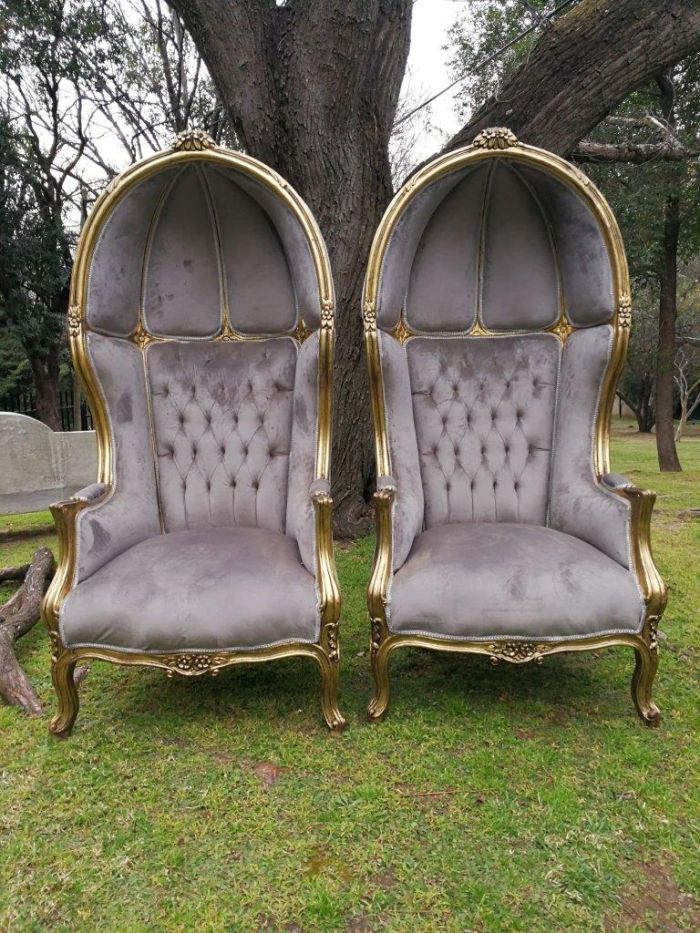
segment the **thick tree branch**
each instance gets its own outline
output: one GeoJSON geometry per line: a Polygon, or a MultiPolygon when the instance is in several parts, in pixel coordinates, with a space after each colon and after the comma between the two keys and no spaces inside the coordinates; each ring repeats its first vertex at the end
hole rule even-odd
{"type": "Polygon", "coordinates": [[[700,158],[700,148],[689,149],[678,143],[665,142],[659,143],[641,143],[627,142],[619,144],[581,141],[571,155],[573,160],[582,163],[619,163],[642,164],[652,161],[685,161],[700,158]]]}
{"type": "Polygon", "coordinates": [[[541,36],[528,60],[502,85],[497,98],[480,109],[468,124],[450,140],[445,149],[451,150],[468,144],[486,126],[503,125],[510,127],[522,141],[541,146],[563,155],[569,155],[580,141],[634,90],[669,67],[700,48],[700,3],[695,0],[666,0],[661,4],[656,0],[582,0],[571,11],[553,23],[541,36]]]}

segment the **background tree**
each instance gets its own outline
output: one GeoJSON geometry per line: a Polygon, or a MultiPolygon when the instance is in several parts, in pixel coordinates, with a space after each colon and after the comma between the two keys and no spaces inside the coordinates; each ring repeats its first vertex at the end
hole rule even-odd
{"type": "Polygon", "coordinates": [[[0,198],[2,249],[0,285],[0,314],[3,326],[3,347],[21,345],[32,370],[38,416],[53,429],[60,429],[57,394],[61,358],[66,364],[64,325],[73,252],[78,231],[88,206],[114,174],[133,160],[161,147],[190,121],[230,144],[236,144],[205,68],[179,18],[159,0],[69,0],[0,0],[4,43],[0,52],[0,159],[0,198]]]}

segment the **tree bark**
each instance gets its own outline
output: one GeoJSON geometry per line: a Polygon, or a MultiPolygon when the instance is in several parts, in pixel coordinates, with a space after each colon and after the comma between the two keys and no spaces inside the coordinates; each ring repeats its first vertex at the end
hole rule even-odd
{"type": "Polygon", "coordinates": [[[372,479],[373,459],[360,309],[362,281],[372,237],[392,193],[388,144],[408,54],[412,6],[411,0],[308,0],[279,7],[267,0],[170,0],[171,5],[180,13],[212,75],[225,108],[246,151],[269,164],[287,178],[309,204],[321,228],[329,250],[337,296],[337,334],[334,397],[333,485],[336,531],[350,537],[367,530],[370,524],[366,501],[372,479]]]}
{"type": "Polygon", "coordinates": [[[583,0],[545,29],[528,59],[499,89],[497,99],[489,101],[447,145],[446,151],[468,144],[481,129],[496,125],[507,126],[524,142],[543,147],[562,155],[570,155],[577,143],[634,90],[700,47],[700,4],[695,0],[615,0],[583,0]]]}
{"type": "Polygon", "coordinates": [[[56,344],[46,354],[40,354],[36,351],[27,349],[27,353],[32,371],[36,397],[36,406],[38,418],[55,431],[61,431],[62,427],[58,404],[59,363],[60,345],[56,344]]]}

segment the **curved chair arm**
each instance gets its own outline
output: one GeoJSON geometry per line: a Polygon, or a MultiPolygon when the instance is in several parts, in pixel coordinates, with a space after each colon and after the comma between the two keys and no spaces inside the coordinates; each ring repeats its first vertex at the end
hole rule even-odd
{"type": "Polygon", "coordinates": [[[77,566],[78,543],[77,520],[79,513],[89,507],[97,507],[105,501],[111,491],[111,486],[98,482],[89,485],[67,499],[52,504],[50,508],[56,527],[59,543],[59,558],[56,572],[44,598],[42,606],[43,616],[51,634],[58,631],[58,614],[63,601],[73,585],[77,566]]]}
{"type": "Polygon", "coordinates": [[[332,660],[336,660],[338,655],[337,638],[337,628],[340,611],[340,591],[334,557],[332,527],[332,516],[333,502],[330,492],[330,481],[326,478],[318,478],[311,483],[309,490],[310,497],[313,504],[317,571],[316,575],[322,624],[322,638],[332,660]]]}
{"type": "Polygon", "coordinates": [[[377,477],[376,490],[373,497],[373,504],[375,511],[375,550],[372,571],[368,591],[368,608],[372,620],[381,620],[382,625],[386,625],[386,611],[388,590],[393,571],[393,507],[397,491],[397,485],[394,477],[385,475],[377,477]]]}
{"type": "Polygon", "coordinates": [[[658,619],[664,611],[667,600],[667,592],[666,587],[654,563],[651,547],[651,519],[656,496],[654,492],[636,487],[628,478],[621,474],[607,473],[600,476],[599,481],[603,488],[625,499],[629,504],[629,536],[632,562],[634,571],[647,606],[647,619],[653,617],[658,619]]]}

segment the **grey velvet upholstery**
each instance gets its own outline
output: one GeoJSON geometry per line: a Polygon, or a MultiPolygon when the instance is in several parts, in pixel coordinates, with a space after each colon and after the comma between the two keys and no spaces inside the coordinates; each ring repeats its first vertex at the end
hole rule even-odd
{"type": "Polygon", "coordinates": [[[631,569],[630,552],[630,504],[597,481],[593,466],[593,434],[603,375],[612,345],[612,329],[608,325],[576,332],[568,339],[563,355],[555,433],[556,439],[552,468],[549,524],[554,528],[576,536],[593,545],[623,566],[631,569]]]}
{"type": "Polygon", "coordinates": [[[377,308],[379,325],[390,330],[396,324],[403,307],[407,323],[418,333],[463,332],[469,329],[477,312],[485,326],[495,331],[544,327],[554,323],[563,309],[577,327],[609,322],[614,312],[612,274],[604,235],[583,199],[563,182],[539,170],[502,159],[487,161],[470,170],[459,170],[432,183],[411,201],[394,231],[383,262],[377,308]]]}
{"type": "Polygon", "coordinates": [[[151,220],[174,176],[174,170],[158,173],[145,181],[119,203],[104,225],[94,252],[90,270],[86,317],[90,327],[104,334],[116,336],[127,336],[135,331],[138,323],[141,300],[143,259],[147,246],[151,220]]]}
{"type": "Polygon", "coordinates": [[[88,325],[86,349],[106,412],[112,447],[113,483],[84,491],[87,504],[77,515],[77,569],[59,619],[66,646],[94,644],[128,651],[235,650],[294,641],[317,641],[319,634],[315,525],[312,494],[327,490],[328,480],[316,481],[319,334],[313,332],[302,345],[292,337],[301,316],[309,329],[320,325],[320,287],[307,231],[281,191],[273,191],[239,171],[194,158],[129,188],[106,220],[90,260],[85,317],[88,325]]]}
{"type": "Polygon", "coordinates": [[[632,574],[586,542],[546,527],[522,524],[465,522],[458,524],[437,526],[418,536],[405,566],[394,576],[391,594],[389,625],[392,632],[428,633],[447,638],[480,638],[499,637],[553,640],[616,632],[638,632],[642,625],[644,604],[632,574]]]}
{"type": "MultiPolygon", "coordinates": [[[[311,493],[315,491],[314,485],[318,416],[318,363],[319,337],[317,333],[307,339],[300,351],[296,369],[293,398],[292,430],[286,520],[286,532],[297,540],[303,564],[310,573],[316,574],[316,548],[315,519],[311,493]]],[[[320,490],[316,489],[330,493],[330,489],[320,490]]]]}
{"type": "Polygon", "coordinates": [[[313,642],[317,639],[318,625],[314,577],[302,567],[294,539],[259,528],[221,528],[180,532],[151,537],[113,559],[70,593],[61,611],[61,635],[66,646],[93,645],[138,651],[216,650],[253,648],[296,640],[313,642]]]}
{"type": "Polygon", "coordinates": [[[478,338],[410,338],[406,346],[425,501],[424,527],[463,521],[491,521],[545,523],[560,343],[554,335],[533,334],[514,337],[478,338]]]}
{"type": "Polygon", "coordinates": [[[580,192],[545,170],[499,154],[443,175],[409,199],[389,237],[378,277],[377,320],[390,475],[379,481],[396,486],[392,515],[393,577],[386,593],[389,631],[468,639],[500,638],[557,640],[613,632],[640,632],[645,606],[630,558],[630,504],[615,492],[624,480],[597,477],[594,466],[594,435],[603,383],[610,359],[616,303],[612,263],[606,238],[595,210],[580,192]],[[390,334],[402,318],[403,345],[390,334]],[[563,341],[569,324],[575,328],[563,341]]]}
{"type": "Polygon", "coordinates": [[[78,516],[78,561],[76,582],[82,581],[123,551],[147,537],[160,533],[160,525],[153,455],[149,431],[149,412],[141,353],[136,346],[125,341],[92,333],[87,337],[88,349],[110,416],[110,425],[115,465],[115,480],[108,498],[84,509],[78,516]]]}
{"type": "Polygon", "coordinates": [[[319,325],[319,286],[307,238],[295,216],[269,189],[241,175],[208,164],[193,164],[174,170],[162,171],[127,192],[104,226],[91,263],[86,320],[96,332],[125,337],[136,329],[140,305],[150,332],[162,336],[210,338],[220,329],[227,309],[233,328],[247,334],[275,334],[293,331],[299,313],[311,329],[319,325]]]}
{"type": "Polygon", "coordinates": [[[146,352],[153,416],[161,506],[165,531],[233,525],[264,528],[284,533],[292,420],[292,403],[297,352],[294,340],[288,338],[236,343],[194,343],[171,342],[151,345],[146,352]]]}
{"type": "Polygon", "coordinates": [[[425,508],[416,434],[411,399],[411,386],[405,349],[395,339],[381,332],[379,338],[385,398],[385,411],[391,460],[394,471],[392,481],[395,485],[396,493],[393,505],[393,565],[396,570],[404,563],[416,534],[421,530],[425,508]]]}

